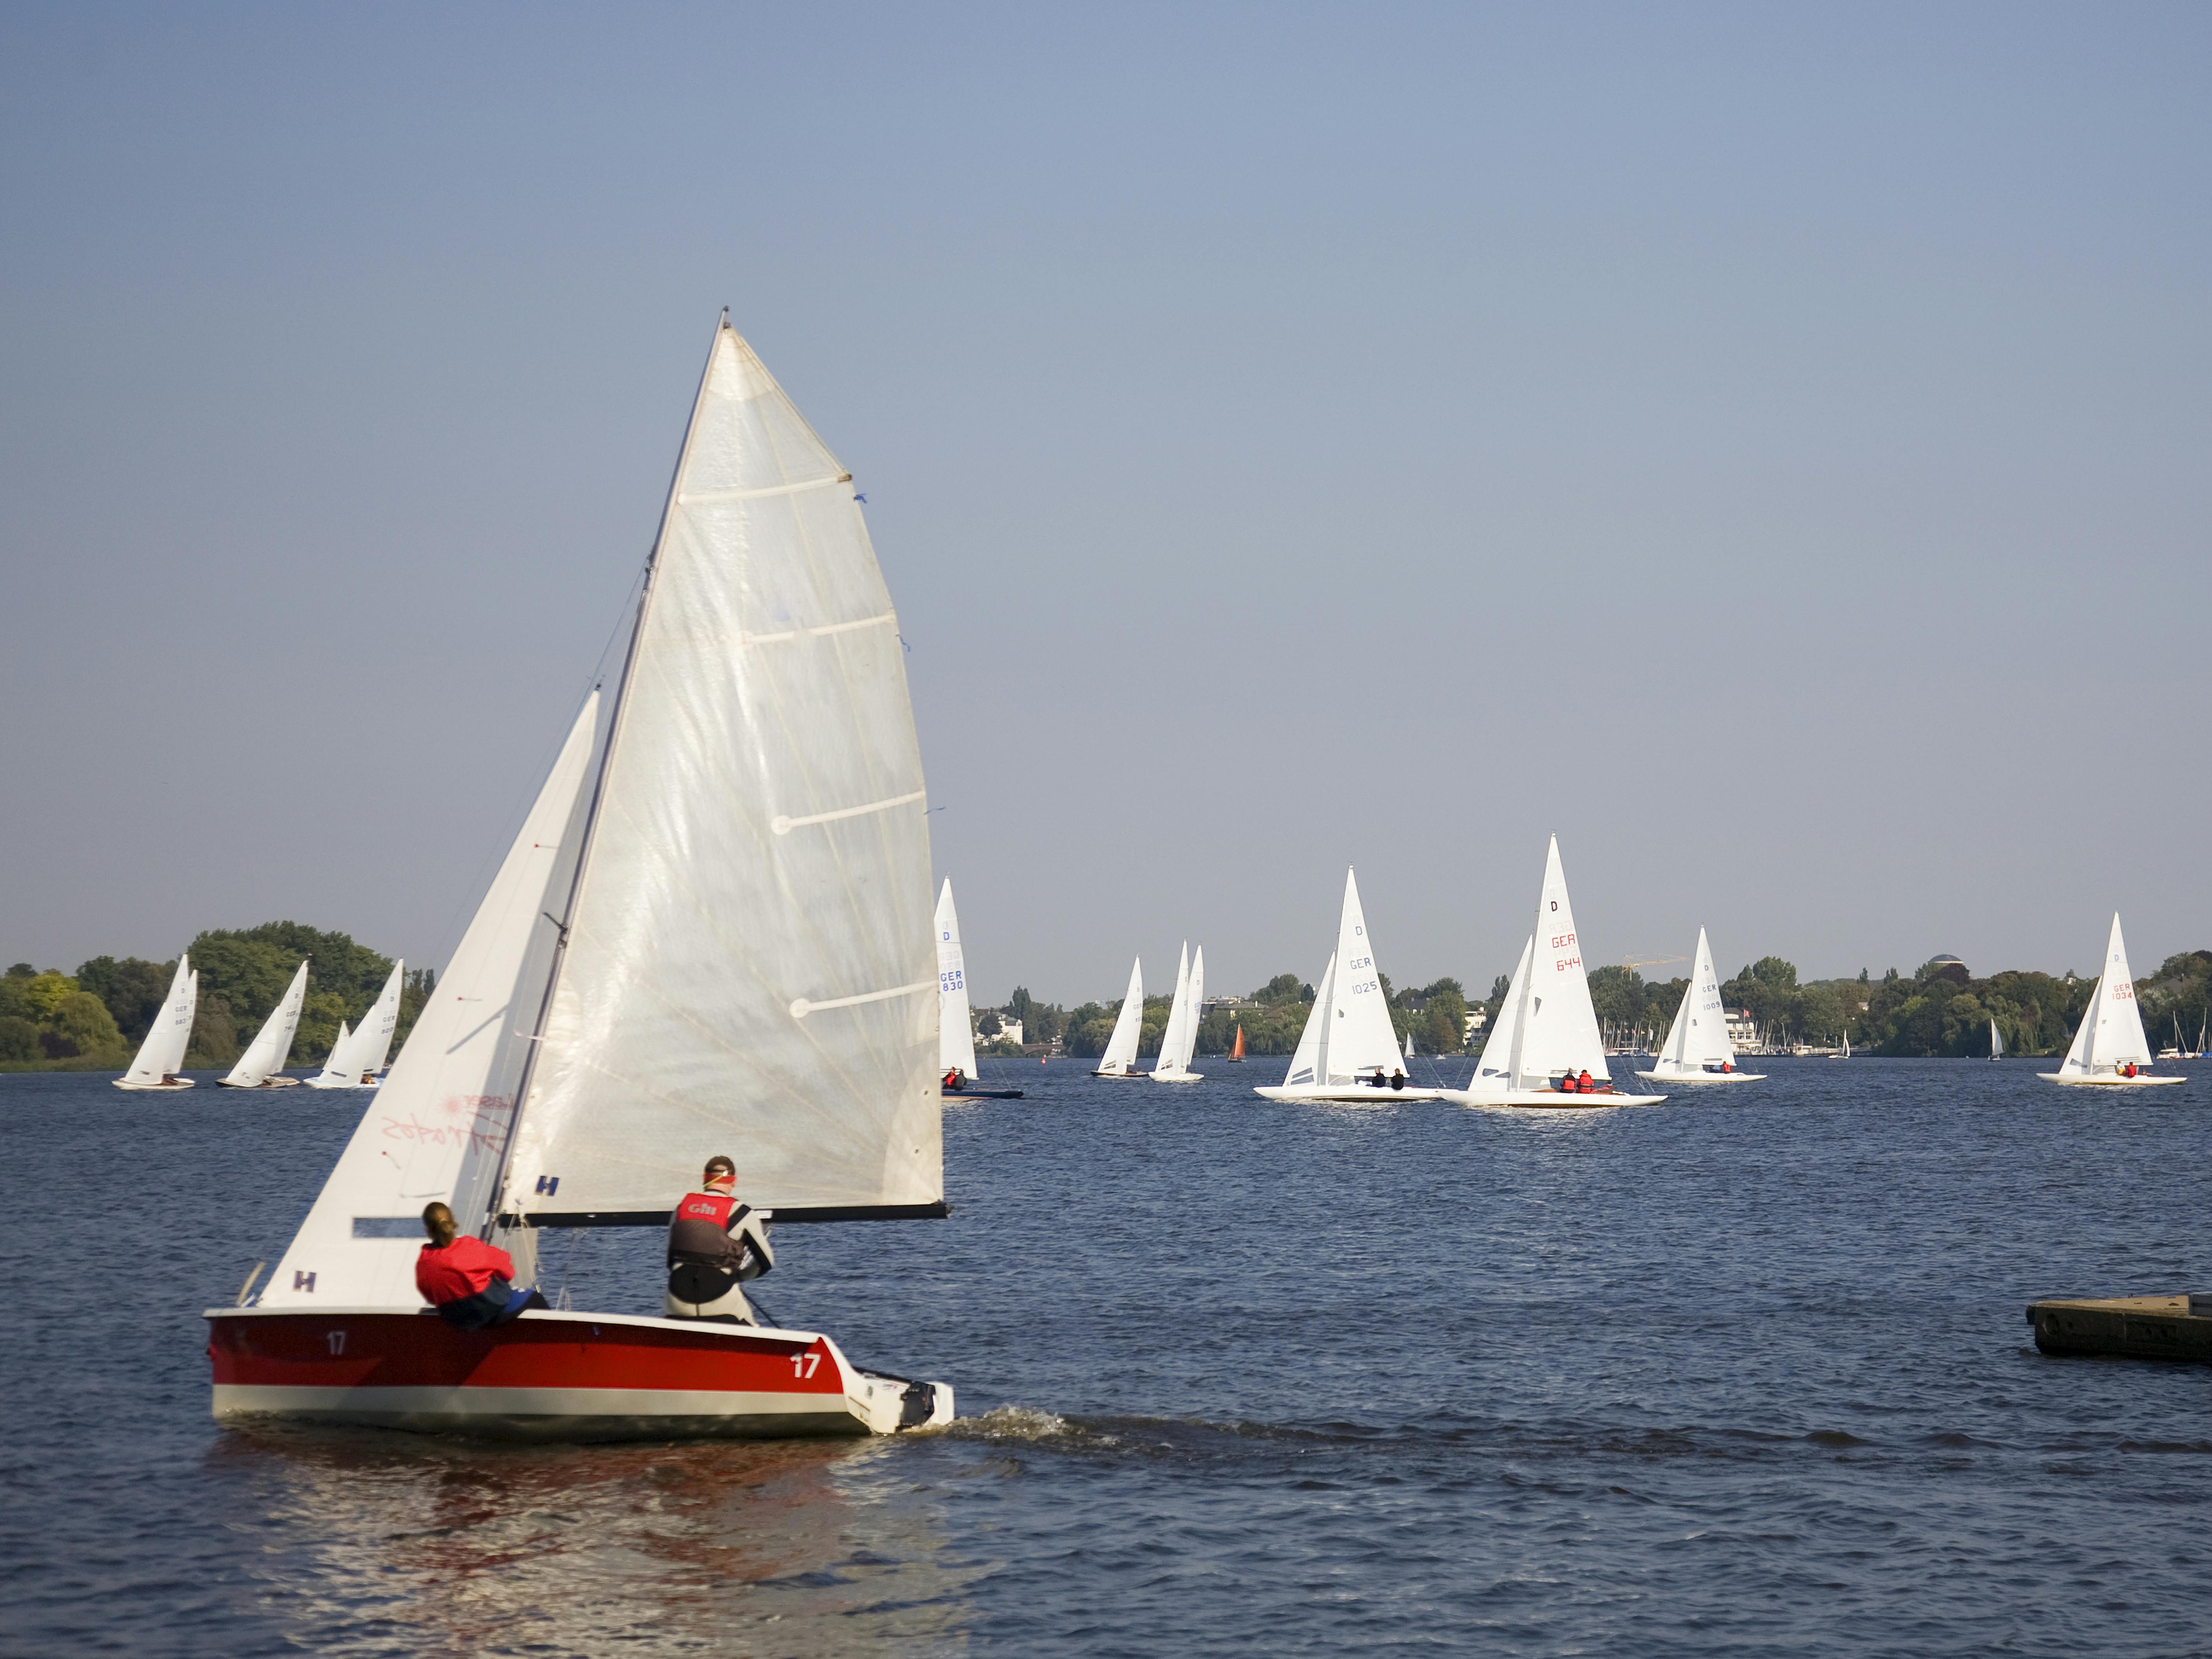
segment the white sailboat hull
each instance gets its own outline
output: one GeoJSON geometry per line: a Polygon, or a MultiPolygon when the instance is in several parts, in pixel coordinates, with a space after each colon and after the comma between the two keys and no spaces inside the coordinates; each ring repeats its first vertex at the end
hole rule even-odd
{"type": "Polygon", "coordinates": [[[1316,1103],[1383,1105],[1408,1101],[1432,1101],[1443,1097],[1441,1090],[1407,1085],[1401,1090],[1366,1084],[1328,1085],[1291,1085],[1255,1088],[1254,1092],[1270,1100],[1288,1103],[1316,1103]]]}
{"type": "Polygon", "coordinates": [[[1133,1070],[1122,1071],[1119,1070],[1111,1071],[1101,1069],[1092,1071],[1091,1076],[1117,1080],[1142,1080],[1149,1074],[1133,1070]]]}
{"type": "Polygon", "coordinates": [[[138,1091],[173,1091],[193,1088],[194,1081],[189,1079],[180,1079],[174,1082],[137,1082],[118,1079],[112,1084],[119,1089],[138,1091]]]}
{"type": "Polygon", "coordinates": [[[1180,1068],[1164,1070],[1157,1068],[1145,1074],[1151,1081],[1164,1083],[1193,1083],[1203,1079],[1203,1074],[1180,1068]]]}
{"type": "Polygon", "coordinates": [[[774,1438],[882,1435],[951,1422],[955,1406],[951,1385],[883,1376],[855,1368],[829,1338],[816,1333],[631,1316],[535,1311],[489,1331],[457,1332],[423,1309],[209,1310],[214,1416],[220,1421],[258,1417],[507,1439],[586,1442],[678,1437],[774,1438]]]}
{"type": "Polygon", "coordinates": [[[2113,1087],[2128,1088],[2148,1085],[2179,1085],[2188,1080],[2185,1076],[2140,1073],[2133,1078],[2113,1075],[2069,1076],[2059,1073],[2038,1073],[2042,1079],[2065,1086],[2113,1087]]]}
{"type": "Polygon", "coordinates": [[[1638,1070],[1634,1074],[1649,1081],[1695,1085],[1730,1084],[1764,1080],[1767,1075],[1741,1073],[1681,1072],[1661,1070],[1638,1070]]]}
{"type": "Polygon", "coordinates": [[[217,1086],[238,1089],[276,1089],[299,1086],[302,1079],[287,1077],[270,1077],[257,1082],[233,1082],[227,1078],[216,1079],[217,1086]]]}
{"type": "Polygon", "coordinates": [[[1532,1109],[1593,1109],[1658,1103],[1668,1097],[1662,1094],[1642,1095],[1599,1091],[1567,1093],[1553,1091],[1513,1091],[1500,1094],[1445,1090],[1437,1091],[1437,1098],[1459,1105],[1475,1108],[1493,1107],[1532,1109]]]}

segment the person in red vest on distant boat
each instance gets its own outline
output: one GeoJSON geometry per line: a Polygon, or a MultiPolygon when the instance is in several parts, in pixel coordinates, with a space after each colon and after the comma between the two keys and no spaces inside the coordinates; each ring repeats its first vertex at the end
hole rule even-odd
{"type": "Polygon", "coordinates": [[[956,1066],[948,1069],[941,1080],[941,1088],[944,1092],[950,1093],[960,1092],[965,1086],[966,1080],[960,1068],[956,1066]]]}
{"type": "Polygon", "coordinates": [[[1579,1073],[1578,1083],[1579,1092],[1594,1092],[1595,1087],[1591,1073],[1585,1068],[1579,1073]]]}
{"type": "Polygon", "coordinates": [[[1575,1073],[1570,1069],[1559,1079],[1557,1087],[1560,1092],[1577,1092],[1578,1087],[1575,1073]]]}
{"type": "Polygon", "coordinates": [[[418,1291],[447,1323],[462,1330],[475,1330],[512,1321],[527,1309],[548,1306],[534,1289],[513,1285],[516,1268],[509,1254],[472,1236],[459,1236],[453,1212],[443,1202],[432,1202],[421,1214],[428,1240],[418,1255],[416,1275],[418,1291]]]}
{"type": "Polygon", "coordinates": [[[740,1285],[772,1270],[775,1260],[768,1240],[766,1215],[740,1202],[734,1197],[735,1168],[730,1158],[717,1155],[706,1163],[700,1189],[684,1196],[672,1216],[667,1249],[668,1279],[665,1308],[668,1317],[750,1325],[757,1322],[740,1285]]]}

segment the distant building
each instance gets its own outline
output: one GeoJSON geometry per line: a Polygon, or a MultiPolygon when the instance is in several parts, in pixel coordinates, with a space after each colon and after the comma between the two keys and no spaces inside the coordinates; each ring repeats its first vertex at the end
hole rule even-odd
{"type": "Polygon", "coordinates": [[[1465,1018],[1463,1038],[1469,1041],[1486,1024],[1486,1013],[1482,1008],[1475,1008],[1468,1012],[1465,1018]]]}
{"type": "Polygon", "coordinates": [[[1963,969],[1966,968],[1966,964],[1957,956],[1946,953],[1937,955],[1930,959],[1929,966],[1939,970],[1948,966],[1956,966],[1963,969]]]}
{"type": "Polygon", "coordinates": [[[1200,1005],[1201,1016],[1218,1012],[1238,1012],[1246,1006],[1246,1000],[1235,994],[1224,994],[1205,999],[1200,1005]]]}
{"type": "Polygon", "coordinates": [[[1740,1049],[1756,1047],[1759,1042],[1759,1036],[1753,1018],[1749,1009],[1724,1010],[1727,1031],[1731,1044],[1740,1049]]]}
{"type": "Polygon", "coordinates": [[[1000,1013],[1000,1030],[996,1035],[987,1036],[979,1031],[977,1035],[984,1041],[991,1042],[1009,1042],[1018,1046],[1022,1045],[1024,1028],[1021,1021],[1000,1013]]]}

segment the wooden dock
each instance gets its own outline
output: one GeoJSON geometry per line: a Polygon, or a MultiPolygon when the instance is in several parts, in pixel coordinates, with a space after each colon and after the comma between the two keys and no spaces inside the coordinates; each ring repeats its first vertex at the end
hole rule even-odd
{"type": "Polygon", "coordinates": [[[2027,1311],[2039,1350],[2048,1354],[2111,1355],[2212,1363],[2212,1297],[2200,1294],[2084,1299],[2049,1299],[2031,1304],[2027,1311]]]}

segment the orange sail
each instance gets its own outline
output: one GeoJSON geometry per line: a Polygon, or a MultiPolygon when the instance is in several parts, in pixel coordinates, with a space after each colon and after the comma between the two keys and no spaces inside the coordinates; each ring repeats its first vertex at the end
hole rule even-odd
{"type": "Polygon", "coordinates": [[[1229,1058],[1233,1061],[1243,1061],[1245,1057],[1244,1037],[1240,1023],[1236,1026],[1234,1042],[1231,1053],[1229,1058]]]}

